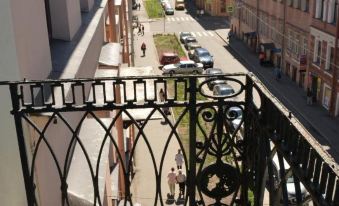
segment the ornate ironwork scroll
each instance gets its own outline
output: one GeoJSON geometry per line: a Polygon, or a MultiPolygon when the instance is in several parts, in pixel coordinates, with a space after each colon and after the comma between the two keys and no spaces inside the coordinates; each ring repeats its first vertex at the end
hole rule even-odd
{"type": "Polygon", "coordinates": [[[141,172],[134,168],[135,160],[139,157],[147,158],[153,169],[152,173],[155,185],[148,190],[154,190],[152,197],[140,197],[148,200],[148,205],[164,205],[170,201],[166,196],[166,172],[168,165],[168,154],[174,141],[182,151],[184,159],[184,171],[187,175],[187,192],[180,204],[193,206],[198,205],[262,205],[264,195],[270,195],[270,204],[302,204],[311,200],[318,205],[339,205],[339,189],[337,168],[297,121],[290,118],[286,109],[276,101],[254,76],[246,74],[234,74],[213,76],[135,77],[9,82],[13,106],[12,114],[14,115],[27,197],[28,205],[38,205],[45,199],[42,195],[43,183],[50,176],[58,180],[56,185],[50,185],[57,193],[51,195],[60,199],[60,205],[72,205],[75,177],[72,168],[79,164],[82,171],[87,171],[87,179],[92,192],[88,197],[92,205],[104,205],[105,193],[103,165],[108,164],[112,171],[118,164],[120,177],[116,183],[120,191],[117,199],[121,205],[134,205],[139,197],[133,188],[138,184],[133,178],[141,172]],[[163,148],[160,153],[148,132],[151,124],[159,127],[154,119],[160,119],[164,130],[163,134],[157,134],[157,138],[163,139],[163,148]],[[210,91],[208,85],[219,78],[225,80],[234,90],[229,93],[219,93],[210,91]],[[118,138],[127,132],[129,137],[127,143],[118,138]],[[164,100],[158,94],[161,87],[164,91],[164,100]],[[167,108],[172,108],[172,117],[166,114],[167,108]],[[86,138],[95,128],[100,131],[86,138]],[[145,110],[141,116],[134,111],[145,110]],[[78,154],[82,157],[83,162],[75,158],[78,154]],[[288,190],[294,184],[294,193],[288,190]],[[137,153],[142,146],[144,153],[137,153]],[[82,132],[84,128],[91,129],[86,132],[82,132]],[[57,144],[58,138],[63,140],[57,144]]]}

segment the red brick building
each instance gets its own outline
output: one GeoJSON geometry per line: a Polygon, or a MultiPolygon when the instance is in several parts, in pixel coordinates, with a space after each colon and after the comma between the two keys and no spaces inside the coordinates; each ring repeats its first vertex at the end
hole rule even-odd
{"type": "Polygon", "coordinates": [[[305,89],[310,88],[314,97],[314,101],[322,105],[327,109],[331,115],[337,116],[339,112],[339,88],[337,80],[339,75],[333,71],[338,71],[335,55],[335,48],[338,48],[338,43],[335,38],[338,34],[336,20],[337,16],[338,4],[337,0],[249,0],[235,2],[236,8],[231,20],[231,29],[241,39],[255,52],[263,52],[265,55],[265,61],[270,61],[272,66],[281,67],[282,71],[297,84],[305,89]]]}
{"type": "Polygon", "coordinates": [[[338,46],[337,18],[338,4],[335,0],[315,0],[314,5],[313,14],[310,29],[310,47],[311,53],[309,56],[310,63],[307,72],[308,76],[306,85],[312,89],[314,95],[314,99],[325,108],[330,111],[331,114],[337,116],[339,111],[339,101],[338,96],[339,88],[338,81],[337,66],[338,65],[336,56],[338,57],[338,46]]]}

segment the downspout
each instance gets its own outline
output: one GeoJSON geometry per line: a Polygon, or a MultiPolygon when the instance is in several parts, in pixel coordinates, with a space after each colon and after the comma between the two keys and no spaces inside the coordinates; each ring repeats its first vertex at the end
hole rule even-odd
{"type": "Polygon", "coordinates": [[[114,5],[114,0],[109,0],[108,3],[108,12],[110,23],[110,28],[109,26],[110,32],[109,30],[110,34],[110,38],[109,41],[112,42],[117,42],[116,29],[116,25],[114,24],[116,24],[114,5]]]}
{"type": "Polygon", "coordinates": [[[284,0],[284,5],[283,10],[284,8],[283,15],[283,32],[282,30],[283,35],[282,35],[281,56],[280,68],[285,70],[284,68],[285,62],[284,64],[285,60],[285,43],[286,23],[286,19],[287,5],[286,0],[284,0]]]}
{"type": "Polygon", "coordinates": [[[123,40],[124,38],[124,46],[125,50],[124,57],[125,61],[123,62],[126,63],[127,61],[128,65],[129,66],[130,66],[129,51],[129,47],[128,34],[127,17],[127,13],[126,15],[127,11],[126,2],[128,0],[122,0],[123,14],[123,22],[124,26],[123,24],[124,32],[123,30],[124,35],[123,40]]]}
{"type": "MultiPolygon", "coordinates": [[[[330,106],[329,113],[330,111],[330,116],[334,117],[335,115],[336,100],[337,96],[336,90],[337,82],[338,71],[337,66],[337,50],[339,30],[339,16],[338,11],[339,13],[339,8],[337,5],[336,25],[335,43],[334,48],[334,58],[333,62],[334,66],[332,78],[332,84],[331,97],[330,106]]],[[[331,65],[331,62],[330,63],[331,65]]]]}
{"type": "Polygon", "coordinates": [[[135,65],[134,58],[134,38],[132,24],[132,1],[127,1],[128,3],[128,20],[130,33],[131,51],[130,56],[131,54],[131,59],[130,57],[131,62],[131,66],[134,66],[135,65]]]}

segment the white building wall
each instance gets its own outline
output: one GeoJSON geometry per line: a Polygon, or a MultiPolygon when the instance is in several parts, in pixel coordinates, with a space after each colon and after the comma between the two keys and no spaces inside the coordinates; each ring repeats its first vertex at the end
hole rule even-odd
{"type": "MultiPolygon", "coordinates": [[[[0,195],[1,205],[22,206],[26,206],[26,198],[23,179],[21,169],[21,164],[18,150],[18,146],[13,116],[9,112],[11,109],[11,102],[8,87],[4,86],[0,86],[0,96],[5,98],[0,98],[0,122],[1,120],[0,129],[1,133],[0,138],[1,143],[0,146],[0,163],[1,167],[0,172],[0,195]]],[[[0,75],[0,81],[9,80],[16,80],[20,78],[19,71],[18,57],[16,49],[11,10],[11,4],[12,0],[1,0],[0,3],[0,75]]]]}

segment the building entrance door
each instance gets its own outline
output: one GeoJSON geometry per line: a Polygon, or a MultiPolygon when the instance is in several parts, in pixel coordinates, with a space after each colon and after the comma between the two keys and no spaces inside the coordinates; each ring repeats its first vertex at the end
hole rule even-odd
{"type": "Polygon", "coordinates": [[[312,76],[312,83],[311,87],[313,98],[313,102],[316,102],[317,100],[317,89],[318,91],[317,84],[317,79],[319,79],[315,76],[312,76]]]}

